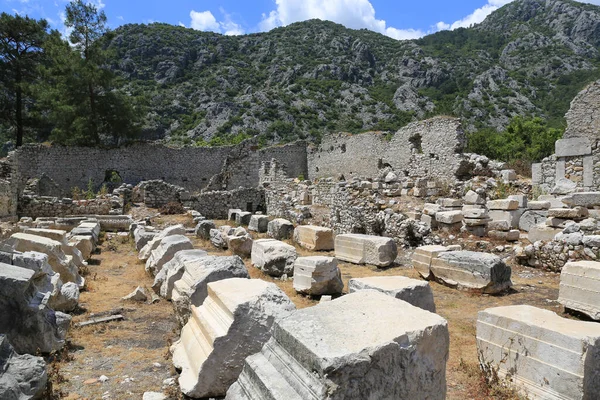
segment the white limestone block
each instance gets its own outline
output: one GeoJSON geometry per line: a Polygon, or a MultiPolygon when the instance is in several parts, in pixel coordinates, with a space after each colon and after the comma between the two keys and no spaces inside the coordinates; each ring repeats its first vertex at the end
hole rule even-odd
{"type": "Polygon", "coordinates": [[[292,246],[280,241],[273,239],[260,239],[254,241],[252,249],[251,261],[254,266],[262,270],[269,275],[277,277],[287,274],[290,277],[293,273],[293,266],[297,256],[296,249],[292,246]]]}
{"type": "Polygon", "coordinates": [[[492,200],[487,202],[487,208],[490,210],[494,210],[511,211],[519,209],[519,201],[511,199],[500,199],[498,200],[492,200]]]}
{"type": "Polygon", "coordinates": [[[159,245],[162,239],[169,236],[174,235],[185,235],[186,231],[183,225],[179,224],[168,227],[160,232],[143,247],[140,251],[138,258],[143,261],[147,261],[151,254],[159,245]]]}
{"type": "Polygon", "coordinates": [[[280,240],[291,239],[293,235],[294,229],[294,225],[289,221],[285,219],[279,218],[273,220],[268,223],[268,236],[275,239],[280,240]]]}
{"type": "Polygon", "coordinates": [[[180,340],[173,345],[173,364],[182,370],[179,380],[180,388],[185,395],[198,398],[223,396],[232,383],[236,380],[241,372],[245,358],[259,351],[271,336],[270,330],[274,321],[289,316],[295,307],[288,297],[274,284],[259,280],[232,278],[208,284],[208,295],[200,307],[192,306],[192,316],[182,330],[180,340]]]}
{"type": "Polygon", "coordinates": [[[145,270],[154,276],[159,273],[165,263],[171,260],[178,251],[194,249],[191,241],[186,236],[180,235],[173,235],[163,238],[156,249],[152,251],[152,252],[146,263],[145,270]]]}
{"type": "Polygon", "coordinates": [[[265,215],[259,215],[252,215],[249,222],[248,226],[248,230],[260,233],[266,233],[268,229],[269,219],[269,217],[265,215]]]}
{"type": "Polygon", "coordinates": [[[337,259],[350,262],[356,264],[365,264],[374,265],[380,267],[386,267],[392,264],[397,256],[397,246],[393,239],[379,236],[358,234],[342,234],[335,237],[335,255],[337,259]]]}
{"type": "Polygon", "coordinates": [[[316,256],[297,258],[294,264],[293,287],[297,292],[313,296],[322,295],[332,295],[342,293],[344,285],[341,277],[341,273],[334,257],[316,256]]]}
{"type": "Polygon", "coordinates": [[[301,226],[296,226],[294,233],[294,241],[301,246],[314,251],[328,251],[334,249],[334,242],[333,231],[328,228],[318,226],[306,225],[301,226]]]}
{"type": "Polygon", "coordinates": [[[595,320],[600,321],[600,262],[586,261],[567,262],[561,270],[558,302],[562,304],[565,308],[580,312],[595,320]]]}
{"type": "Polygon", "coordinates": [[[455,224],[461,222],[463,219],[463,215],[461,210],[458,210],[454,211],[441,211],[436,213],[435,216],[436,220],[438,223],[449,224],[455,224]]]}
{"type": "Polygon", "coordinates": [[[552,208],[548,210],[548,217],[550,218],[555,217],[553,218],[570,219],[583,219],[588,217],[589,214],[588,209],[580,206],[569,209],[565,208],[552,208]]]}
{"type": "Polygon", "coordinates": [[[416,307],[435,313],[435,306],[433,294],[429,283],[419,280],[409,278],[402,276],[382,276],[378,277],[354,278],[349,280],[349,294],[361,290],[376,290],[390,296],[407,302],[416,307]]]}
{"type": "Polygon", "coordinates": [[[600,391],[600,382],[598,378],[600,361],[600,324],[565,319],[550,311],[526,305],[518,305],[486,309],[478,313],[477,328],[477,344],[481,365],[497,370],[501,379],[510,374],[510,381],[532,400],[595,399],[600,391]]]}
{"type": "Polygon", "coordinates": [[[449,250],[446,246],[433,245],[432,245],[418,247],[414,252],[412,258],[412,262],[413,266],[417,271],[424,279],[428,280],[432,278],[431,271],[430,269],[432,260],[438,257],[438,255],[449,250]]]}

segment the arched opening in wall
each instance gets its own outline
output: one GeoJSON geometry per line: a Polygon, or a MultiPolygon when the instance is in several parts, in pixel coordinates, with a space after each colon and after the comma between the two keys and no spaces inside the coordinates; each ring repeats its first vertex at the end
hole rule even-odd
{"type": "Polygon", "coordinates": [[[123,182],[123,180],[121,176],[117,170],[116,170],[108,169],[110,170],[105,170],[105,175],[104,180],[101,186],[105,186],[108,191],[111,192],[115,189],[119,187],[123,182]]]}
{"type": "Polygon", "coordinates": [[[246,211],[249,212],[253,212],[253,203],[251,202],[247,202],[246,205],[246,211]]]}
{"type": "Polygon", "coordinates": [[[342,144],[340,148],[342,153],[345,153],[346,151],[346,144],[342,144]]]}
{"type": "Polygon", "coordinates": [[[422,144],[422,136],[419,134],[413,134],[409,139],[409,141],[413,149],[414,148],[415,149],[417,153],[421,154],[423,153],[422,144]]]}

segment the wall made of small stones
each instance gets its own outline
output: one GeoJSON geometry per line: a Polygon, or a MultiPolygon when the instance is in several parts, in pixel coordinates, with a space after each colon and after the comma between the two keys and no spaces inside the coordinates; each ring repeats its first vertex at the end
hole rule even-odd
{"type": "Polygon", "coordinates": [[[199,212],[208,219],[227,219],[229,209],[239,209],[252,212],[264,211],[266,207],[264,190],[260,188],[243,188],[229,191],[211,191],[192,196],[189,200],[183,201],[183,205],[199,212]]]}
{"type": "Polygon", "coordinates": [[[112,200],[108,198],[100,198],[88,200],[74,200],[66,198],[60,199],[55,197],[39,196],[23,196],[20,201],[18,211],[18,216],[35,218],[42,217],[59,217],[85,215],[110,215],[114,205],[112,200]]]}

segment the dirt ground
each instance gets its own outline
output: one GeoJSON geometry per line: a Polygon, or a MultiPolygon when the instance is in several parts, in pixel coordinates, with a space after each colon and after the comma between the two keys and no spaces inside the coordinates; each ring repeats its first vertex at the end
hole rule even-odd
{"type": "MultiPolygon", "coordinates": [[[[164,380],[178,376],[171,364],[168,350],[172,342],[178,339],[178,330],[171,304],[163,299],[155,303],[142,303],[126,302],[120,299],[138,286],[151,287],[152,279],[144,272],[144,265],[138,259],[133,243],[126,237],[109,234],[92,258],[87,275],[87,290],[81,293],[81,308],[74,317],[69,337],[69,347],[51,366],[52,398],[79,399],[140,399],[145,391],[160,391],[179,398],[177,386],[169,386],[164,380]],[[122,313],[124,320],[105,323],[79,328],[73,325],[97,315],[108,315],[122,313]],[[101,376],[109,378],[102,382],[101,376]]],[[[513,265],[513,290],[502,296],[477,295],[453,289],[431,282],[438,314],[448,320],[450,333],[450,352],[447,367],[448,400],[514,398],[503,393],[490,393],[482,382],[478,367],[475,339],[475,325],[478,311],[490,307],[518,304],[528,304],[551,310],[563,315],[563,308],[556,302],[560,275],[513,265]]],[[[418,279],[418,275],[409,264],[410,253],[401,253],[398,264],[386,269],[340,263],[346,293],[349,279],[359,277],[400,275],[418,279]]],[[[318,300],[296,294],[291,280],[283,281],[266,276],[245,260],[252,277],[274,282],[291,298],[299,309],[317,304],[318,300]]],[[[193,226],[191,218],[182,216],[156,218],[153,222],[157,225],[180,223],[193,226]]],[[[212,248],[208,242],[193,238],[195,248],[202,248],[213,254],[228,254],[212,248]]],[[[301,248],[297,248],[300,255],[315,254],[301,248]]]]}

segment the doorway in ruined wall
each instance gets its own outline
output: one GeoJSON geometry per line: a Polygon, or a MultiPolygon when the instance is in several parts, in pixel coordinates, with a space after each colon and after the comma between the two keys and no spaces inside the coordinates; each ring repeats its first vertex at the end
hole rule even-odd
{"type": "Polygon", "coordinates": [[[561,139],[556,142],[555,147],[555,153],[557,158],[555,184],[566,179],[575,183],[577,187],[592,188],[594,185],[594,164],[592,150],[590,141],[586,138],[573,138],[569,139],[561,139]]]}

